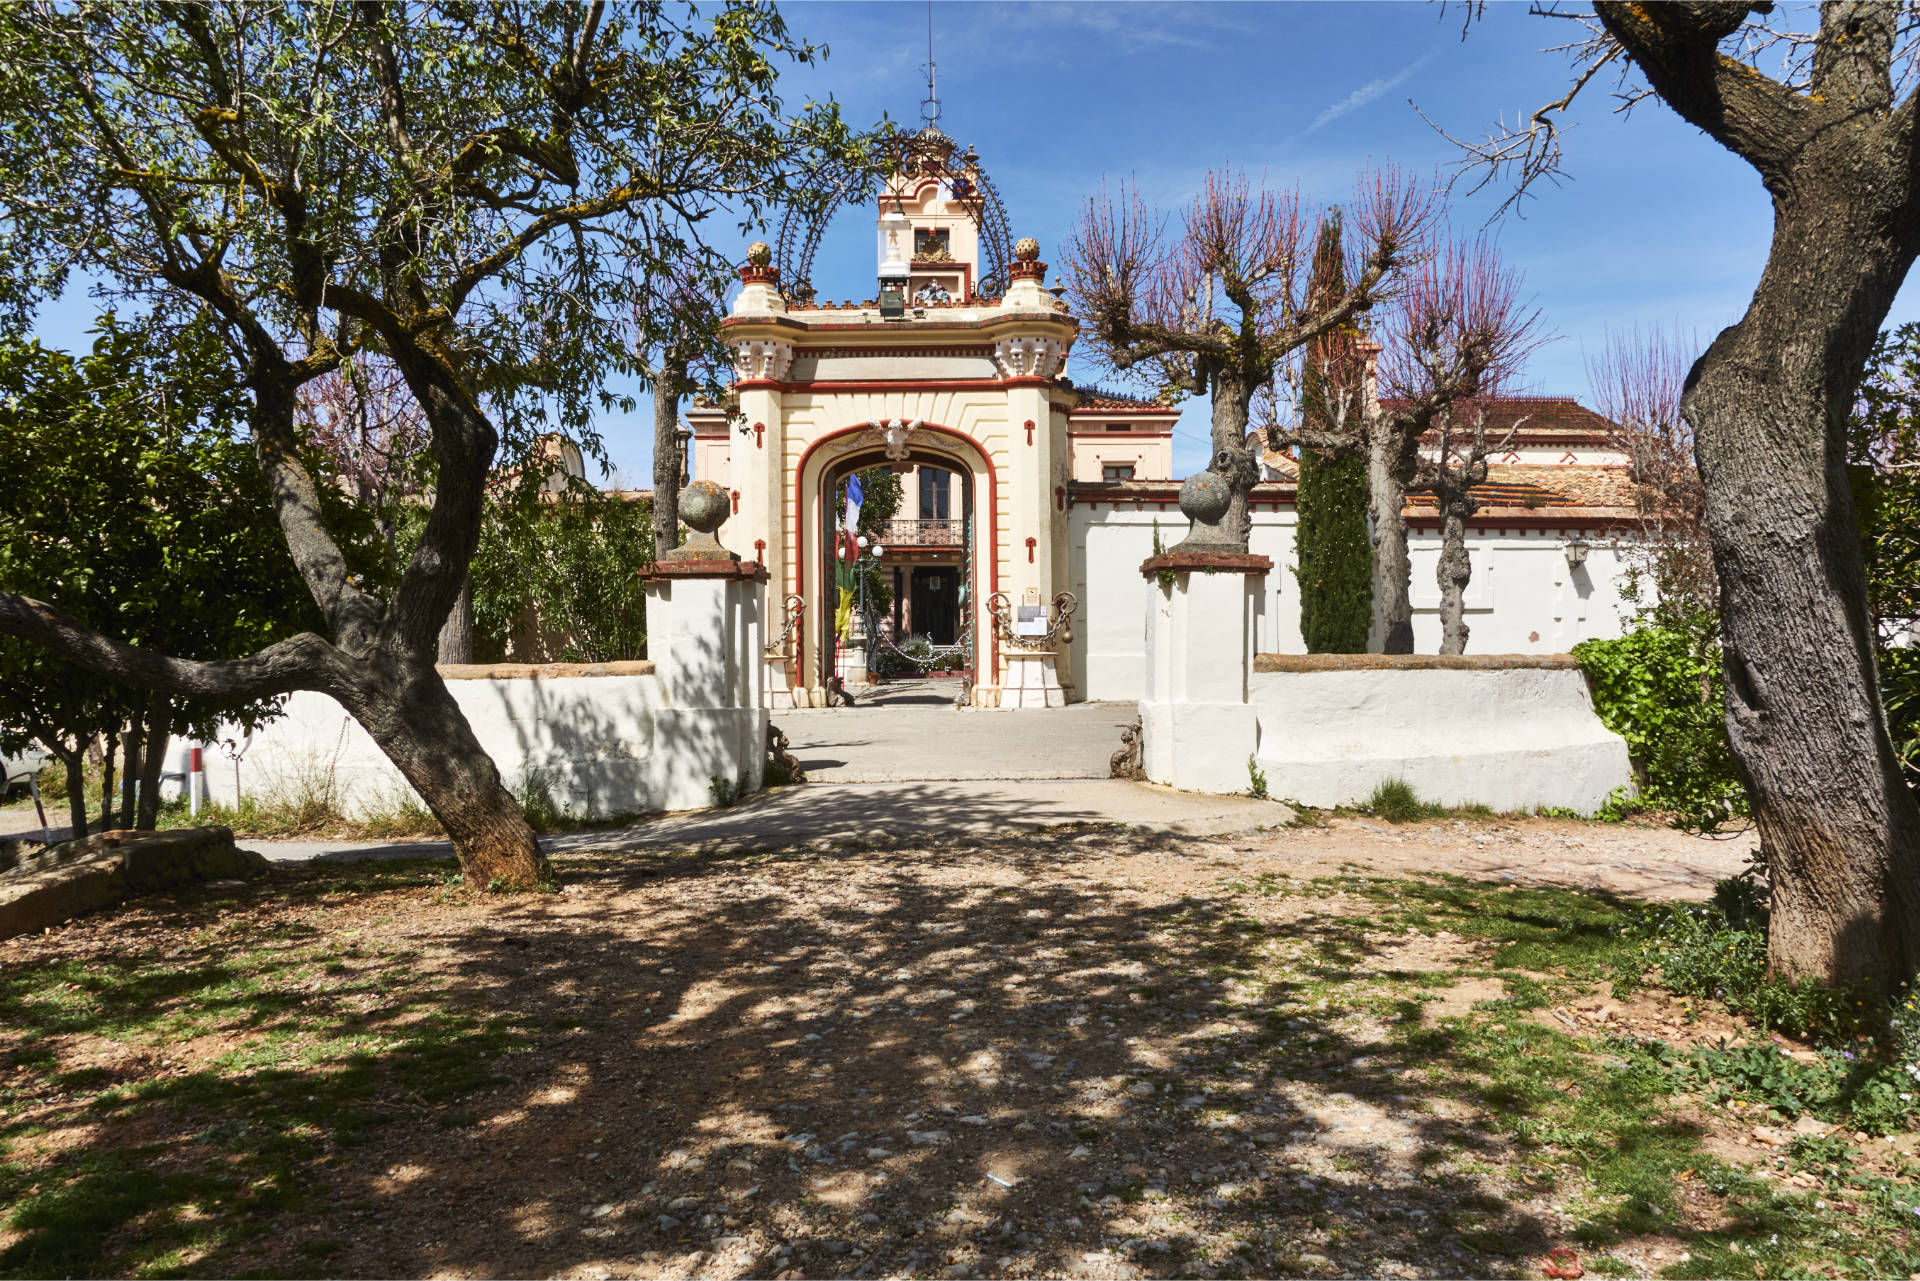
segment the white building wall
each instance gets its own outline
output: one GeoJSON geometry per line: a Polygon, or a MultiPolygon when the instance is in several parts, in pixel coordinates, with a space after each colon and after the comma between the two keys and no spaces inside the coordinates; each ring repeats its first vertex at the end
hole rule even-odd
{"type": "MultiPolygon", "coordinates": [[[[1619,597],[1621,557],[1607,535],[1591,529],[1583,537],[1590,545],[1583,567],[1569,571],[1565,549],[1575,530],[1496,530],[1468,535],[1475,576],[1467,594],[1468,653],[1562,654],[1582,640],[1619,636],[1630,608],[1619,597]]],[[[1077,696],[1090,700],[1134,701],[1145,694],[1146,594],[1138,565],[1153,553],[1155,521],[1164,545],[1171,548],[1187,535],[1187,521],[1173,504],[1080,504],[1069,510],[1070,586],[1081,602],[1072,650],[1077,696]]],[[[1297,516],[1290,506],[1276,512],[1257,502],[1249,550],[1271,558],[1276,568],[1266,577],[1256,652],[1303,654],[1294,540],[1297,516]]],[[[1435,577],[1440,541],[1438,530],[1414,530],[1410,542],[1416,652],[1437,653],[1440,644],[1439,597],[1435,577]]]]}

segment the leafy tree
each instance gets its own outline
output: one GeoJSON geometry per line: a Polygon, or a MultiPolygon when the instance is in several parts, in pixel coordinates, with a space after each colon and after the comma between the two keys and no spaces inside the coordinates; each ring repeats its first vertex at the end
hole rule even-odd
{"type": "MultiPolygon", "coordinates": [[[[283,543],[261,516],[269,508],[265,482],[247,447],[233,435],[245,407],[233,385],[226,355],[206,327],[194,327],[163,347],[141,332],[122,330],[108,317],[90,355],[77,358],[17,339],[0,339],[0,473],[8,476],[8,506],[0,521],[0,591],[32,586],[66,615],[111,631],[137,647],[214,661],[250,651],[272,637],[318,621],[283,543]]],[[[107,738],[109,764],[99,822],[111,823],[113,742],[124,732],[129,747],[121,822],[151,828],[156,817],[159,778],[169,736],[188,731],[207,738],[222,717],[254,725],[278,710],[278,697],[240,702],[129,689],[23,641],[0,636],[0,739],[34,738],[65,766],[72,827],[81,836],[89,827],[81,779],[86,747],[98,735],[107,738]],[[138,776],[139,812],[130,803],[138,776]]]]}
{"type": "MultiPolygon", "coordinates": [[[[1365,653],[1373,620],[1372,555],[1369,531],[1366,464],[1359,449],[1300,449],[1298,465],[1296,549],[1302,635],[1309,653],[1365,653]]],[[[1326,436],[1332,430],[1330,381],[1350,395],[1361,393],[1364,370],[1355,356],[1354,332],[1343,330],[1310,342],[1305,349],[1300,375],[1299,410],[1307,430],[1326,436]]],[[[1344,292],[1344,254],[1339,211],[1334,209],[1320,227],[1309,293],[1335,298],[1344,292]]]]}
{"type": "Polygon", "coordinates": [[[245,700],[305,688],[330,693],[365,727],[450,833],[470,884],[530,886],[548,870],[534,834],[433,667],[437,636],[466,583],[495,456],[525,457],[554,422],[590,450],[605,376],[634,370],[628,284],[709,253],[700,231],[715,214],[756,225],[769,202],[788,197],[819,150],[860,155],[831,103],[788,117],[775,96],[775,58],[814,59],[770,7],[731,4],[708,16],[661,6],[429,4],[413,6],[26,2],[0,8],[0,129],[10,161],[0,172],[1,309],[18,325],[79,266],[109,295],[140,299],[160,320],[202,314],[219,327],[243,370],[249,428],[282,536],[324,621],[243,658],[210,663],[131,645],[20,593],[0,594],[0,631],[32,640],[108,678],[184,696],[245,700]],[[433,496],[420,539],[391,590],[353,577],[297,428],[298,389],[367,350],[393,364],[426,420],[433,496]]]}
{"type": "Polygon", "coordinates": [[[530,631],[543,639],[538,654],[518,653],[515,658],[576,662],[610,662],[646,657],[645,591],[638,572],[655,556],[650,504],[607,497],[585,486],[529,501],[496,501],[488,506],[470,576],[475,614],[476,658],[489,662],[507,659],[510,642],[530,631]]]}
{"type": "Polygon", "coordinates": [[[1868,605],[1873,619],[1882,699],[1895,752],[1911,789],[1920,789],[1920,324],[1909,323],[1881,336],[1860,389],[1850,440],[1850,470],[1865,562],[1868,605]]]}
{"type": "Polygon", "coordinates": [[[1853,398],[1891,305],[1920,251],[1920,99],[1912,76],[1913,6],[1868,0],[1827,0],[1812,31],[1794,25],[1795,8],[1727,0],[1656,4],[1601,0],[1589,12],[1555,11],[1582,24],[1573,90],[1511,130],[1469,145],[1485,179],[1517,172],[1512,201],[1562,167],[1558,120],[1606,65],[1619,67],[1627,98],[1654,97],[1751,166],[1771,196],[1774,224],[1768,259],[1744,316],[1717,336],[1690,368],[1681,405],[1693,433],[1719,590],[1728,739],[1746,781],[1771,876],[1770,962],[1791,977],[1902,983],[1920,967],[1920,804],[1905,785],[1880,701],[1867,588],[1847,461],[1853,398]]]}

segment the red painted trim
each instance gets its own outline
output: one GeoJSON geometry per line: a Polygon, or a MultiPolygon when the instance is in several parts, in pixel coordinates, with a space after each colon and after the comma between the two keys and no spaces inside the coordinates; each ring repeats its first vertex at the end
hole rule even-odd
{"type": "Polygon", "coordinates": [[[1030,536],[1025,539],[1025,543],[1027,550],[1030,564],[1035,563],[1035,552],[1037,544],[1037,538],[1030,536]]]}
{"type": "Polygon", "coordinates": [[[740,491],[736,489],[731,491],[732,515],[737,516],[739,513],[739,507],[742,495],[740,491]]]}
{"type": "Polygon", "coordinates": [[[954,379],[933,381],[909,378],[870,380],[815,380],[804,382],[775,382],[771,380],[756,380],[735,384],[739,389],[763,389],[784,392],[819,393],[832,391],[881,392],[909,389],[913,390],[956,391],[991,389],[1048,382],[1034,379],[1012,380],[998,378],[954,379]]]}
{"type": "MultiPolygon", "coordinates": [[[[991,457],[980,443],[968,434],[951,428],[923,422],[918,430],[952,438],[963,459],[970,452],[984,469],[987,485],[986,503],[987,537],[984,544],[976,538],[976,557],[984,550],[989,572],[990,594],[999,590],[999,530],[997,508],[998,472],[991,457]]],[[[807,446],[794,467],[794,491],[792,537],[791,591],[804,595],[804,567],[807,562],[805,477],[812,454],[825,443],[856,433],[868,431],[871,423],[864,422],[822,435],[807,446]]],[[[991,679],[998,679],[999,641],[996,634],[991,645],[991,679]]],[[[981,647],[980,629],[976,627],[975,637],[976,651],[981,647]]],[[[884,459],[883,449],[877,445],[870,452],[884,459]]],[[[856,452],[843,461],[851,463],[863,456],[856,452]]],[[[979,675],[979,667],[976,661],[976,682],[979,675]]]]}
{"type": "Polygon", "coordinates": [[[1025,420],[1024,425],[1026,436],[1026,443],[1030,448],[1034,443],[1035,422],[1032,420],[1025,420]]]}
{"type": "Polygon", "coordinates": [[[1064,512],[1067,508],[1067,491],[1065,486],[1061,485],[1055,487],[1054,491],[1056,503],[1056,509],[1064,512]]]}
{"type": "Polygon", "coordinates": [[[765,539],[755,539],[756,559],[764,561],[764,555],[767,544],[765,539]]]}
{"type": "Polygon", "coordinates": [[[752,429],[756,438],[756,449],[765,447],[763,439],[766,425],[762,422],[754,422],[752,429]]]}

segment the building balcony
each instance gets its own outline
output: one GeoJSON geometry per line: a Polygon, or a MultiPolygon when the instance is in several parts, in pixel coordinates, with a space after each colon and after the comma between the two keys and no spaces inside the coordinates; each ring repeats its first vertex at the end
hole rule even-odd
{"type": "Polygon", "coordinates": [[[888,522],[882,541],[888,546],[901,548],[916,547],[961,547],[964,539],[964,521],[959,519],[895,519],[888,522]]]}

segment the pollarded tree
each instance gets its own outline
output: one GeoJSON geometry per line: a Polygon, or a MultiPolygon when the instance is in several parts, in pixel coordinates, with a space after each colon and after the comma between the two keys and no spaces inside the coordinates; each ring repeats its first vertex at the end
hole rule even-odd
{"type": "Polygon", "coordinates": [[[158,319],[194,312],[218,323],[244,372],[250,430],[281,533],[329,634],[293,635],[240,660],[195,663],[125,643],[22,594],[0,594],[0,628],[118,681],[195,697],[240,700],[308,688],[336,697],[377,742],[444,825],[473,884],[530,885],[547,867],[533,834],[434,668],[435,639],[464,585],[497,452],[523,458],[552,420],[589,450],[605,375],[633,370],[626,282],[682,260],[708,218],[755,223],[769,201],[783,198],[816,149],[855,150],[831,103],[789,118],[774,95],[776,58],[813,59],[769,7],[733,4],[708,17],[659,5],[379,4],[304,5],[30,2],[0,8],[0,129],[10,161],[0,172],[0,246],[9,265],[0,305],[19,324],[79,266],[108,294],[146,303],[158,319]],[[326,515],[295,419],[299,388],[367,349],[398,368],[428,425],[432,498],[418,543],[390,592],[354,577],[326,515]]]}
{"type": "Polygon", "coordinates": [[[1920,249],[1920,103],[1913,70],[1915,6],[1874,0],[1831,0],[1818,6],[1816,29],[1789,29],[1797,8],[1726,0],[1649,4],[1603,0],[1586,13],[1564,11],[1587,24],[1574,93],[1530,117],[1525,128],[1473,146],[1489,177],[1517,165],[1521,190],[1561,165],[1555,116],[1609,62],[1629,69],[1631,95],[1655,97],[1753,167],[1771,198],[1775,226],[1767,261],[1745,315],[1716,338],[1689,372],[1682,407],[1693,431],[1719,588],[1728,737],[1743,772],[1772,876],[1770,962],[1788,975],[1898,983],[1920,969],[1920,807],[1902,779],[1879,698],[1866,587],[1847,468],[1847,432],[1855,393],[1883,322],[1920,249]]]}
{"type": "Polygon", "coordinates": [[[1318,294],[1308,287],[1319,222],[1294,193],[1252,188],[1245,175],[1208,174],[1202,191],[1181,215],[1178,236],[1167,240],[1162,219],[1134,193],[1090,198],[1067,245],[1063,277],[1095,357],[1120,372],[1143,367],[1172,395],[1211,395],[1213,466],[1225,474],[1233,501],[1221,527],[1244,547],[1249,535],[1248,496],[1258,477],[1257,454],[1248,441],[1253,400],[1288,356],[1393,296],[1398,279],[1426,253],[1425,236],[1435,208],[1432,193],[1394,172],[1364,175],[1345,216],[1351,246],[1341,289],[1318,294]]]}
{"type": "MultiPolygon", "coordinates": [[[[1539,316],[1518,297],[1519,280],[1483,237],[1468,241],[1448,240],[1405,272],[1398,297],[1382,315],[1375,352],[1377,395],[1346,378],[1323,377],[1316,385],[1324,389],[1314,412],[1293,426],[1272,421],[1263,428],[1270,448],[1316,449],[1329,454],[1363,453],[1367,463],[1373,562],[1373,597],[1381,625],[1382,652],[1393,654],[1413,653],[1411,566],[1405,509],[1407,493],[1435,482],[1434,462],[1421,458],[1421,442],[1449,420],[1455,406],[1495,392],[1515,371],[1538,340],[1539,316]]],[[[1452,524],[1443,523],[1442,589],[1463,593],[1472,569],[1465,550],[1465,514],[1452,524]]],[[[1366,357],[1337,352],[1328,358],[1328,369],[1366,357]]]]}

